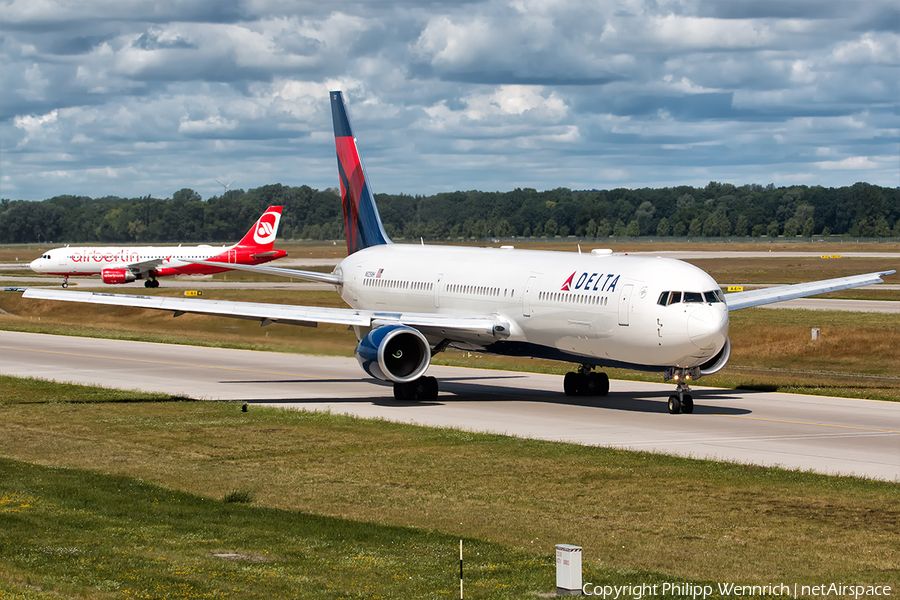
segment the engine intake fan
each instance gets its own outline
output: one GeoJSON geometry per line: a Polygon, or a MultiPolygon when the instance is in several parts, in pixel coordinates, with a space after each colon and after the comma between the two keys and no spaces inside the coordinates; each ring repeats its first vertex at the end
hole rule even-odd
{"type": "Polygon", "coordinates": [[[430,345],[422,333],[411,327],[399,325],[388,325],[371,330],[359,343],[354,354],[362,368],[371,376],[382,381],[402,383],[413,381],[422,376],[430,364],[431,352],[430,345]]]}

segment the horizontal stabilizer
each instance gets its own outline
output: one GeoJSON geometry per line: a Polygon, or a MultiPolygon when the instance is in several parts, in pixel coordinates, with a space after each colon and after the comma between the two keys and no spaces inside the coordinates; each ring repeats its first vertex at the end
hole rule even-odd
{"type": "Polygon", "coordinates": [[[182,259],[188,262],[222,268],[232,270],[239,270],[274,276],[298,279],[336,285],[342,285],[343,282],[342,277],[331,273],[324,273],[275,267],[254,265],[246,265],[203,260],[196,260],[182,259]]]}
{"type": "Polygon", "coordinates": [[[725,300],[730,310],[736,310],[831,292],[871,285],[879,283],[883,283],[882,276],[895,273],[895,270],[886,271],[790,285],[780,286],[725,294],[725,300]]]}

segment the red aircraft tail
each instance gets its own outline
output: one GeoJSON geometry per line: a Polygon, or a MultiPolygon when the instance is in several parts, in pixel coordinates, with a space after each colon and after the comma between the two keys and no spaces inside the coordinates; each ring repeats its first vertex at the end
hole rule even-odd
{"type": "Polygon", "coordinates": [[[265,252],[273,249],[280,221],[282,210],[282,206],[270,206],[238,243],[236,247],[251,248],[258,252],[265,252]]]}

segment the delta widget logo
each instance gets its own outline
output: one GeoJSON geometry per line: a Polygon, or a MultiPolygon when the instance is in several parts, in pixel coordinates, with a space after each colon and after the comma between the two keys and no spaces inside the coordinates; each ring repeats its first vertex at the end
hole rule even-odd
{"type": "Polygon", "coordinates": [[[254,230],[254,240],[257,244],[264,245],[273,244],[275,240],[279,220],[281,215],[278,213],[273,213],[267,212],[258,220],[254,230]]]}
{"type": "Polygon", "coordinates": [[[612,273],[611,274],[582,272],[576,279],[577,270],[569,276],[561,286],[560,291],[578,291],[576,290],[591,291],[610,292],[614,291],[619,280],[619,275],[612,273]]]}

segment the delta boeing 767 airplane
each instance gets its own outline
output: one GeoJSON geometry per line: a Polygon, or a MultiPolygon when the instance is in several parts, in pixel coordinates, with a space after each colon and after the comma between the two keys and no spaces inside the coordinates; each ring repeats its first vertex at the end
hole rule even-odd
{"type": "MultiPolygon", "coordinates": [[[[576,253],[514,249],[511,245],[493,248],[393,244],[385,233],[353,135],[341,92],[330,93],[348,256],[329,274],[263,266],[227,265],[232,268],[333,284],[350,309],[28,289],[24,297],[168,310],[176,316],[193,313],[259,320],[262,326],[277,323],[308,326],[326,322],[352,326],[359,341],[355,354],[363,370],[376,379],[393,383],[393,395],[400,400],[434,399],[440,390],[436,378],[426,375],[432,356],[448,347],[510,356],[533,357],[576,363],[580,367],[564,377],[566,395],[607,395],[610,380],[595,367],[620,367],[661,372],[677,386],[668,403],[671,414],[693,412],[690,382],[723,369],[730,356],[729,311],[881,282],[888,271],[723,295],[714,278],[693,265],[675,259],[618,255],[606,250],[576,253]]],[[[201,260],[196,263],[215,266],[219,263],[201,260]]]]}

